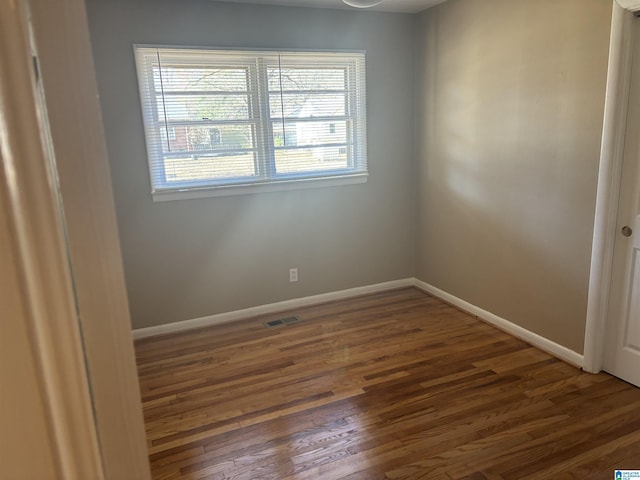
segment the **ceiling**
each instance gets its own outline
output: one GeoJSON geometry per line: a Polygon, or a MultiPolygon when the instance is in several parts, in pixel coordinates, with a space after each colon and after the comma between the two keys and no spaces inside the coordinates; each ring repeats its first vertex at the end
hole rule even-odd
{"type": "MultiPolygon", "coordinates": [[[[363,10],[347,6],[340,0],[221,0],[234,3],[262,4],[307,7],[340,9],[363,10]]],[[[371,11],[412,13],[416,13],[437,4],[444,2],[446,0],[384,0],[380,5],[366,10],[371,11]]]]}

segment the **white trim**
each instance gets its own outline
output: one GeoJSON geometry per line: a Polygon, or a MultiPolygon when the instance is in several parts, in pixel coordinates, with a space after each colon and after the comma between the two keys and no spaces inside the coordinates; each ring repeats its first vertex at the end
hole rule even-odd
{"type": "Polygon", "coordinates": [[[171,333],[175,333],[198,328],[217,325],[245,319],[257,316],[339,300],[396,289],[414,286],[415,279],[411,278],[397,280],[310,296],[273,303],[194,319],[175,322],[167,324],[137,329],[133,331],[133,339],[138,339],[171,333]]]}
{"type": "Polygon", "coordinates": [[[359,173],[333,177],[313,178],[284,181],[276,181],[268,183],[239,185],[229,185],[196,189],[187,189],[179,191],[172,190],[152,192],[153,202],[160,202],[187,199],[191,199],[248,194],[267,193],[281,191],[286,191],[315,188],[325,188],[346,185],[367,183],[368,173],[359,173]]]}
{"type": "Polygon", "coordinates": [[[504,331],[509,334],[526,342],[578,368],[582,366],[583,360],[582,355],[539,335],[424,282],[415,278],[408,278],[398,280],[289,300],[188,320],[133,330],[133,338],[139,339],[174,333],[241,320],[257,316],[279,312],[374,293],[413,286],[446,302],[504,331]]]}
{"type": "Polygon", "coordinates": [[[630,85],[632,56],[632,14],[624,9],[614,0],[613,8],[608,71],[600,162],[597,191],[589,287],[584,348],[584,370],[594,374],[602,370],[604,354],[604,333],[606,324],[611,278],[622,165],[622,161],[630,85]]]}
{"type": "Polygon", "coordinates": [[[616,0],[617,3],[621,8],[632,11],[636,11],[640,10],[640,0],[616,0]]]}
{"type": "MultiPolygon", "coordinates": [[[[13,243],[9,252],[20,271],[19,288],[15,293],[24,305],[24,322],[39,375],[37,380],[45,407],[49,433],[48,441],[54,457],[55,471],[51,471],[49,478],[74,480],[89,479],[101,480],[105,478],[93,411],[89,380],[85,363],[81,333],[76,310],[72,280],[63,227],[62,213],[59,206],[51,148],[48,142],[50,132],[46,108],[42,101],[41,85],[34,69],[35,45],[30,35],[31,15],[26,2],[0,2],[0,137],[0,193],[6,201],[9,233],[13,243]]],[[[16,436],[16,442],[35,433],[25,432],[24,436],[16,436]]],[[[29,467],[25,465],[24,479],[29,477],[29,467]]],[[[68,0],[79,4],[81,0],[68,0]]]]}
{"type": "Polygon", "coordinates": [[[336,53],[349,54],[360,54],[367,55],[367,49],[340,49],[288,48],[251,47],[247,48],[241,47],[217,46],[193,44],[186,45],[178,44],[133,43],[134,52],[136,48],[163,48],[179,50],[208,50],[247,53],[263,53],[267,52],[276,53],[303,53],[320,54],[325,53],[332,54],[336,53]]]}
{"type": "Polygon", "coordinates": [[[579,368],[583,365],[583,356],[578,353],[524,328],[496,315],[429,284],[415,278],[414,286],[464,311],[473,315],[480,320],[484,321],[509,334],[528,343],[533,346],[550,354],[559,359],[579,368]]]}
{"type": "MultiPolygon", "coordinates": [[[[54,2],[31,1],[30,15],[33,25],[33,37],[38,49],[38,61],[46,105],[46,117],[51,125],[51,145],[57,171],[62,212],[65,225],[66,251],[65,265],[71,267],[75,289],[74,321],[76,305],[82,333],[83,361],[88,369],[93,407],[92,427],[96,428],[103,462],[105,480],[135,479],[150,480],[148,452],[127,300],[106,146],[104,136],[84,0],[62,0],[54,2]]],[[[87,473],[78,478],[91,480],[99,478],[87,473]]],[[[80,451],[68,450],[71,455],[80,455],[80,451]]]]}

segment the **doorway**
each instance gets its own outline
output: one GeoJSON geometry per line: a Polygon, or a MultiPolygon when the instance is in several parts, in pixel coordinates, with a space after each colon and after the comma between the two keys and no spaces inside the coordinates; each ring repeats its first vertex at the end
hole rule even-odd
{"type": "Polygon", "coordinates": [[[631,78],[626,127],[625,131],[619,200],[614,247],[610,297],[607,316],[609,320],[605,334],[604,363],[604,370],[635,385],[640,387],[640,187],[640,100],[640,20],[636,18],[633,22],[632,32],[632,55],[631,78]]]}
{"type": "MultiPolygon", "coordinates": [[[[638,385],[638,379],[633,381],[626,369],[621,371],[617,352],[624,352],[624,357],[629,357],[640,343],[640,333],[636,333],[639,300],[632,297],[634,283],[640,276],[634,273],[635,255],[633,233],[640,195],[636,188],[639,166],[637,132],[640,107],[640,90],[637,86],[640,76],[639,21],[630,10],[640,10],[640,1],[627,2],[623,8],[618,1],[614,1],[611,32],[609,65],[594,230],[585,340],[583,369],[594,374],[604,369],[638,385]]],[[[635,241],[640,246],[640,224],[635,233],[635,241]]]]}

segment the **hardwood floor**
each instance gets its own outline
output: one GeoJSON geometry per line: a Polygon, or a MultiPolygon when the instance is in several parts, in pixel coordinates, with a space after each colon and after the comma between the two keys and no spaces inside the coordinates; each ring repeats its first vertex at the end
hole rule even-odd
{"type": "Polygon", "coordinates": [[[320,479],[324,480],[433,479],[437,480],[612,479],[614,469],[640,469],[640,390],[608,375],[588,375],[417,290],[403,289],[215,327],[137,341],[136,347],[152,471],[155,480],[182,479],[320,479]],[[262,322],[297,314],[301,322],[267,329],[262,322]]]}

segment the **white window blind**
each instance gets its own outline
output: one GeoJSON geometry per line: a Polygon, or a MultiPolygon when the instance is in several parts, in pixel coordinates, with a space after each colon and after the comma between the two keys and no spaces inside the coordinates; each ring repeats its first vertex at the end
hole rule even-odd
{"type": "Polygon", "coordinates": [[[281,52],[172,48],[152,46],[136,46],[135,51],[152,189],[155,200],[179,198],[195,193],[199,196],[239,187],[249,191],[257,187],[341,179],[364,181],[367,173],[366,137],[365,58],[364,53],[322,52],[281,52]]]}

